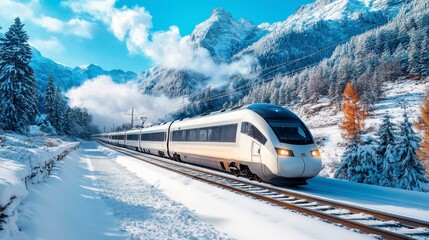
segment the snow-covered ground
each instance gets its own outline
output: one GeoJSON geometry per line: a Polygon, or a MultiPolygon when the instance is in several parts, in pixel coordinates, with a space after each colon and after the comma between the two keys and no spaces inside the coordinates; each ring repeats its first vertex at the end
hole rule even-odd
{"type": "Polygon", "coordinates": [[[54,173],[45,183],[31,186],[29,195],[20,208],[21,219],[18,224],[22,232],[21,238],[34,239],[196,239],[329,239],[337,238],[366,239],[371,237],[337,226],[228,191],[170,172],[113,151],[94,142],[85,142],[77,151],[72,153],[55,169],[54,173]]]}
{"type": "Polygon", "coordinates": [[[19,217],[17,211],[17,207],[28,194],[27,188],[29,184],[41,182],[48,175],[53,163],[59,156],[69,149],[79,144],[75,142],[65,142],[57,138],[44,136],[37,126],[31,126],[30,132],[28,136],[8,133],[7,134],[1,133],[0,136],[0,213],[6,216],[0,220],[0,239],[14,238],[14,234],[19,231],[16,222],[19,217]]]}
{"type": "MultiPolygon", "coordinates": [[[[364,235],[274,206],[179,175],[116,152],[93,142],[86,142],[76,151],[70,154],[54,168],[53,174],[45,183],[31,186],[28,195],[19,209],[21,217],[18,224],[22,232],[19,238],[24,239],[207,239],[284,239],[285,237],[293,239],[325,239],[340,238],[363,239],[371,237],[364,235]]],[[[309,181],[309,185],[293,189],[344,202],[351,203],[421,219],[429,220],[429,194],[354,183],[333,179],[319,177],[309,181]]]]}
{"type": "MultiPolygon", "coordinates": [[[[341,161],[341,157],[345,149],[345,145],[338,124],[342,117],[341,111],[337,111],[335,106],[332,106],[327,99],[322,99],[316,104],[310,104],[302,106],[295,106],[292,109],[309,127],[315,138],[320,141],[320,147],[323,164],[323,168],[320,174],[322,176],[333,177],[335,170],[341,161]]],[[[411,80],[405,80],[386,83],[383,88],[383,95],[381,99],[375,106],[375,110],[371,112],[366,122],[365,127],[369,134],[373,134],[378,130],[383,114],[388,113],[392,118],[392,122],[397,123],[403,121],[403,116],[404,111],[403,107],[405,102],[410,121],[414,122],[420,114],[420,103],[425,93],[429,88],[429,79],[417,81],[411,80]]]]}

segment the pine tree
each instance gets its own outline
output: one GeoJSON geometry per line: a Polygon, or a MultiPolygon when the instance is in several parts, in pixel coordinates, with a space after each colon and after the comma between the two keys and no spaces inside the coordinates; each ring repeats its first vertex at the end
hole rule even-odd
{"type": "Polygon", "coordinates": [[[401,66],[401,72],[406,72],[408,68],[408,54],[406,50],[401,43],[400,43],[393,54],[394,58],[398,60],[401,66]]]}
{"type": "Polygon", "coordinates": [[[408,52],[409,58],[408,56],[409,61],[409,65],[408,69],[410,76],[414,79],[419,79],[421,76],[421,67],[422,69],[421,62],[421,58],[420,53],[421,49],[421,45],[416,36],[414,34],[411,40],[408,52]]]}
{"type": "Polygon", "coordinates": [[[395,188],[397,187],[398,175],[398,167],[399,169],[397,158],[395,153],[396,151],[394,145],[388,145],[386,150],[383,156],[381,157],[382,161],[381,162],[381,166],[380,170],[381,174],[379,181],[379,185],[382,186],[390,187],[395,188]]]}
{"type": "Polygon", "coordinates": [[[356,176],[356,168],[359,164],[359,155],[358,153],[359,143],[357,139],[355,139],[348,143],[348,144],[345,152],[342,157],[342,160],[340,164],[336,170],[334,176],[336,178],[347,180],[350,180],[352,176],[356,176]]]}
{"type": "Polygon", "coordinates": [[[60,134],[61,133],[63,132],[63,128],[62,125],[63,121],[64,107],[63,108],[64,103],[61,90],[59,85],[57,85],[55,90],[54,103],[54,113],[55,119],[54,126],[60,134]]]}
{"type": "Polygon", "coordinates": [[[379,140],[379,144],[377,149],[377,153],[381,158],[385,154],[389,145],[394,146],[395,144],[395,138],[394,133],[395,125],[390,121],[390,117],[391,116],[386,113],[383,117],[382,122],[378,131],[377,135],[379,140]]]}
{"type": "Polygon", "coordinates": [[[355,168],[355,174],[350,176],[349,175],[350,181],[369,184],[378,184],[378,178],[376,174],[377,172],[377,168],[375,160],[376,160],[376,153],[371,142],[368,142],[358,147],[357,153],[359,161],[355,168]]]}
{"type": "Polygon", "coordinates": [[[32,56],[31,49],[28,43],[29,37],[23,28],[24,26],[18,17],[14,22],[6,33],[0,44],[0,101],[3,106],[0,115],[0,121],[4,129],[15,131],[25,131],[28,125],[34,122],[38,112],[38,95],[33,70],[29,65],[32,56]]]}
{"type": "Polygon", "coordinates": [[[48,81],[46,88],[45,95],[45,113],[47,117],[47,118],[51,124],[53,123],[55,112],[54,106],[55,98],[55,88],[52,75],[50,75],[48,81]]]}
{"type": "Polygon", "coordinates": [[[392,187],[396,187],[397,174],[396,172],[398,167],[395,152],[395,136],[394,132],[395,126],[390,120],[390,116],[386,113],[383,117],[382,123],[376,135],[378,136],[377,157],[377,163],[376,163],[378,171],[382,173],[379,180],[379,185],[384,186],[392,187]]]}
{"type": "Polygon", "coordinates": [[[360,98],[356,90],[351,83],[348,83],[344,91],[343,98],[342,110],[344,114],[344,121],[340,124],[340,128],[344,131],[343,138],[348,139],[359,139],[359,134],[362,130],[364,126],[364,121],[367,117],[367,113],[365,109],[359,105],[360,98]]]}
{"type": "Polygon", "coordinates": [[[398,183],[398,187],[404,189],[422,191],[429,191],[429,180],[424,177],[425,171],[424,167],[419,161],[416,150],[419,146],[420,139],[415,133],[412,128],[412,126],[408,119],[406,112],[404,114],[404,120],[401,125],[402,136],[398,142],[396,150],[398,154],[399,163],[398,176],[399,176],[398,183]]]}

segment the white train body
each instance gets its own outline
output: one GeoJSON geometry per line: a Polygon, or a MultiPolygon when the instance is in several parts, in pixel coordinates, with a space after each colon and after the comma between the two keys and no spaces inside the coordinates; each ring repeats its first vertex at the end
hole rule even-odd
{"type": "Polygon", "coordinates": [[[302,121],[294,114],[285,108],[268,104],[252,104],[236,110],[215,113],[208,115],[165,123],[151,127],[131,130],[126,132],[102,134],[93,137],[97,139],[143,152],[185,162],[230,172],[250,178],[278,184],[287,183],[304,184],[306,180],[317,175],[321,169],[321,159],[312,135],[302,121]]]}

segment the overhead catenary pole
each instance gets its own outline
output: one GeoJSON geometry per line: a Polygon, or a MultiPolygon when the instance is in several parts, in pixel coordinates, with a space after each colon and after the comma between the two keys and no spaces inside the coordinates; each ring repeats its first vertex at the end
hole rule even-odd
{"type": "Polygon", "coordinates": [[[134,119],[134,107],[132,107],[131,114],[125,114],[127,115],[131,115],[131,122],[130,129],[134,128],[133,127],[134,119]]]}

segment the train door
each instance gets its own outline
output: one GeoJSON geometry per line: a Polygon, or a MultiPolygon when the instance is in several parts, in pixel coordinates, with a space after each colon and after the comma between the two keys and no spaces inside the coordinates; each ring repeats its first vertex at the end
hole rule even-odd
{"type": "Polygon", "coordinates": [[[261,145],[257,142],[252,140],[251,157],[253,163],[261,163],[261,145]]]}

